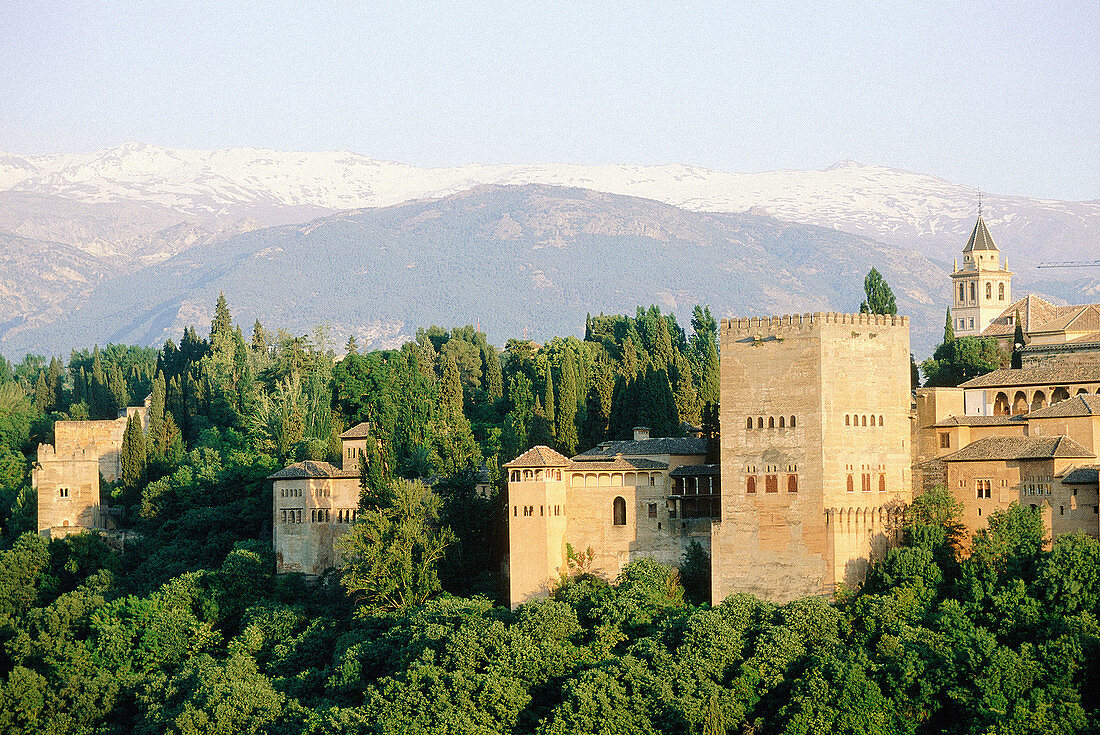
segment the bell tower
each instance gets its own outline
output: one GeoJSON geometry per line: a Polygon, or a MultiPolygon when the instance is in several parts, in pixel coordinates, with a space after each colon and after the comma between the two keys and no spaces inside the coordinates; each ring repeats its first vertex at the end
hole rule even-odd
{"type": "Polygon", "coordinates": [[[971,235],[963,251],[963,262],[960,268],[956,259],[951,277],[953,284],[952,318],[955,336],[979,336],[1011,303],[1011,273],[1002,259],[984,221],[979,203],[979,215],[971,235]]]}

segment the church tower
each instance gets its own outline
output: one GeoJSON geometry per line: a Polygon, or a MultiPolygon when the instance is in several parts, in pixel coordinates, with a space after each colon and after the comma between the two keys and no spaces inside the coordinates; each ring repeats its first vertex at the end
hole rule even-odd
{"type": "Polygon", "coordinates": [[[951,275],[953,283],[953,299],[952,318],[956,336],[980,336],[992,320],[998,317],[1011,302],[1011,273],[1007,268],[1007,262],[1002,263],[999,251],[987,229],[979,207],[979,215],[971,235],[963,251],[963,263],[960,269],[957,259],[951,275]]]}

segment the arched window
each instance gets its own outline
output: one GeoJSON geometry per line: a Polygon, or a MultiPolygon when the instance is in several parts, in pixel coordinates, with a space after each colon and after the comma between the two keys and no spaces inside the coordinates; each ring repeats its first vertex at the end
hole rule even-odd
{"type": "Polygon", "coordinates": [[[1005,298],[1005,287],[1004,283],[1000,283],[998,291],[999,291],[998,301],[999,300],[1003,301],[1005,298]]]}
{"type": "Polygon", "coordinates": [[[881,493],[886,491],[886,478],[885,474],[880,474],[879,479],[879,485],[878,489],[881,493]]]}
{"type": "Polygon", "coordinates": [[[788,489],[787,487],[789,493],[798,493],[798,485],[797,476],[792,474],[788,476],[788,489]]]}
{"type": "Polygon", "coordinates": [[[756,494],[756,476],[748,476],[746,479],[746,494],[756,494]]]}
{"type": "Polygon", "coordinates": [[[847,477],[847,487],[846,485],[847,492],[854,492],[854,482],[852,474],[848,474],[847,477]]]}
{"type": "Polygon", "coordinates": [[[845,415],[845,425],[850,427],[851,423],[850,418],[852,418],[848,415],[845,415]]]}
{"type": "Polygon", "coordinates": [[[867,417],[865,414],[862,418],[862,426],[867,426],[867,417]]]}
{"type": "Polygon", "coordinates": [[[972,302],[976,300],[976,282],[972,280],[969,284],[969,293],[970,301],[972,302]]]}
{"type": "Polygon", "coordinates": [[[794,415],[790,416],[790,421],[789,425],[791,429],[796,427],[796,419],[794,415]]]}
{"type": "Polygon", "coordinates": [[[780,415],[779,420],[779,428],[785,428],[785,417],[780,415]]]}
{"type": "Polygon", "coordinates": [[[748,417],[747,420],[746,428],[750,430],[753,428],[753,422],[752,417],[748,417]]]}
{"type": "Polygon", "coordinates": [[[985,299],[992,299],[992,285],[989,281],[985,285],[985,299]]]}
{"type": "Polygon", "coordinates": [[[613,523],[617,526],[626,526],[626,502],[624,498],[620,497],[616,497],[613,502],[613,523]]]}
{"type": "Polygon", "coordinates": [[[883,426],[883,422],[884,420],[882,415],[879,415],[878,422],[878,426],[883,426]]]}
{"type": "Polygon", "coordinates": [[[757,422],[757,428],[759,429],[763,429],[764,427],[764,421],[763,417],[758,417],[757,422]]]}
{"type": "Polygon", "coordinates": [[[964,284],[960,282],[959,287],[959,301],[961,305],[965,300],[964,284]]]}
{"type": "Polygon", "coordinates": [[[774,429],[775,427],[775,418],[773,417],[769,417],[768,422],[768,428],[770,429],[774,429]]]}

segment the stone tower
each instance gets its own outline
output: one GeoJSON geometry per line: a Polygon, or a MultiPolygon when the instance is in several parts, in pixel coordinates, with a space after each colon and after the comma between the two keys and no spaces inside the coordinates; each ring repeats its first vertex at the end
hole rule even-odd
{"type": "Polygon", "coordinates": [[[963,262],[960,269],[957,259],[951,275],[953,283],[953,299],[952,318],[956,336],[978,336],[988,327],[991,321],[1000,315],[1011,302],[1011,273],[1007,269],[1007,262],[1002,262],[999,252],[980,213],[972,233],[963,251],[963,262]]]}
{"type": "Polygon", "coordinates": [[[567,517],[563,511],[567,506],[566,486],[570,476],[567,469],[572,463],[568,458],[545,446],[536,446],[505,465],[512,478],[508,484],[509,530],[509,597],[512,608],[524,601],[547,594],[550,582],[566,571],[565,540],[567,517]]]}
{"type": "Polygon", "coordinates": [[[721,521],[712,525],[712,599],[716,604],[733,592],[748,592],[780,603],[807,595],[831,594],[838,585],[860,582],[871,557],[885,548],[900,509],[911,499],[909,329],[907,317],[860,314],[817,314],[724,320],[721,325],[721,521]]]}

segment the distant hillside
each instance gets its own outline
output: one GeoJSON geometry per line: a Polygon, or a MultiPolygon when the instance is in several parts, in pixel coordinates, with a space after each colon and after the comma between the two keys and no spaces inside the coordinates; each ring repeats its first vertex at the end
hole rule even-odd
{"type": "Polygon", "coordinates": [[[3,352],[66,352],[70,347],[110,341],[151,344],[177,338],[185,324],[206,325],[218,291],[226,292],[235,318],[247,328],[257,317],[268,327],[288,327],[300,335],[325,322],[339,343],[353,332],[363,344],[395,345],[421,325],[480,323],[494,342],[526,333],[535,340],[582,331],[586,312],[632,312],[637,305],[657,303],[686,317],[695,303],[708,303],[719,316],[857,309],[862,293],[862,279],[871,265],[879,268],[897,293],[899,310],[913,317],[914,352],[925,354],[939,338],[949,291],[945,269],[916,252],[824,228],[788,223],[763,215],[692,212],[650,200],[568,188],[530,185],[480,187],[441,199],[341,213],[303,224],[246,232],[115,277],[58,305],[63,318],[7,324],[0,336],[3,352]]]}
{"type": "MultiPolygon", "coordinates": [[[[788,221],[820,225],[906,247],[949,263],[965,242],[976,215],[977,193],[973,187],[914,172],[844,161],[824,170],[735,173],[678,164],[659,166],[544,164],[472,165],[426,169],[344,151],[292,152],[247,148],[208,151],[171,149],[132,143],[93,153],[34,156],[0,155],[0,190],[56,197],[86,204],[140,204],[173,211],[178,219],[196,221],[214,229],[247,217],[266,225],[303,222],[334,210],[386,206],[418,199],[442,197],[486,184],[544,184],[576,187],[653,199],[694,211],[761,213],[788,221]]],[[[1064,202],[985,192],[985,217],[996,239],[1015,265],[1030,267],[1039,261],[1087,257],[1100,241],[1100,201],[1064,202]]],[[[81,240],[60,240],[81,248],[81,240]]],[[[0,220],[6,207],[15,205],[0,202],[0,220]]]]}

